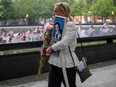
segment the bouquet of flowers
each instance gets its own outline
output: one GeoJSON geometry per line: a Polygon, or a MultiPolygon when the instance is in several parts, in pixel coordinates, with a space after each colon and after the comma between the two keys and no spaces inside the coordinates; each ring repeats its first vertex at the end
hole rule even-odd
{"type": "Polygon", "coordinates": [[[46,24],[44,28],[45,31],[44,34],[43,47],[40,52],[41,53],[40,58],[39,67],[38,74],[41,74],[43,69],[45,59],[46,55],[47,57],[46,50],[50,45],[51,44],[52,32],[52,25],[46,24]]]}

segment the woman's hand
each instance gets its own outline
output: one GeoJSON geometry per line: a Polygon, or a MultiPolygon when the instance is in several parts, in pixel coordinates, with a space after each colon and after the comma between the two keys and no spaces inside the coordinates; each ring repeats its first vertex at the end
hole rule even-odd
{"type": "Polygon", "coordinates": [[[40,55],[43,57],[47,56],[46,55],[46,48],[44,48],[40,50],[40,55]]]}
{"type": "Polygon", "coordinates": [[[52,51],[52,47],[51,46],[46,49],[46,54],[49,55],[50,55],[52,51]]]}

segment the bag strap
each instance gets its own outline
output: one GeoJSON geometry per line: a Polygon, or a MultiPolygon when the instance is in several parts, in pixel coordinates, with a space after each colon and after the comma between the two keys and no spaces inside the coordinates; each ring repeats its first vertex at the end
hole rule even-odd
{"type": "MultiPolygon", "coordinates": [[[[80,42],[83,53],[84,57],[82,57],[82,60],[87,63],[87,59],[86,56],[83,45],[82,46],[82,41],[80,40],[80,42]]],[[[79,38],[80,39],[80,36],[77,32],[77,34],[79,38]]]]}
{"type": "MultiPolygon", "coordinates": [[[[81,39],[80,41],[81,46],[83,53],[84,57],[82,57],[83,62],[84,60],[85,66],[87,61],[84,49],[82,43],[81,39]]],[[[70,47],[68,47],[70,55],[71,55],[72,60],[75,67],[76,69],[77,67],[75,65],[74,59],[72,55],[72,53],[70,47]]],[[[79,34],[77,32],[78,37],[80,38],[79,34]]]]}
{"type": "MultiPolygon", "coordinates": [[[[68,47],[72,60],[75,68],[77,69],[79,67],[76,67],[74,60],[74,59],[71,52],[70,47],[68,47]]],[[[87,61],[86,57],[83,57],[82,60],[85,66],[87,66],[87,61]]]]}
{"type": "Polygon", "coordinates": [[[76,69],[76,67],[73,56],[72,55],[70,47],[68,47],[72,60],[75,67],[76,69]]]}
{"type": "MultiPolygon", "coordinates": [[[[83,53],[84,57],[86,57],[83,45],[82,46],[82,41],[80,40],[80,42],[83,53]]],[[[77,32],[77,34],[79,38],[80,39],[80,36],[77,32]]]]}

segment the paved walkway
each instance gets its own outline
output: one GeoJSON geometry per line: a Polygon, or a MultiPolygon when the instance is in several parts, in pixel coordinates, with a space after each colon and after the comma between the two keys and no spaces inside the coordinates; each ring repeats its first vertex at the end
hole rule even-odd
{"type": "MultiPolygon", "coordinates": [[[[109,61],[93,64],[89,65],[90,68],[93,75],[83,83],[80,82],[78,75],[77,76],[77,87],[116,87],[116,60],[111,60],[113,61],[109,61]]],[[[40,75],[37,75],[29,76],[15,79],[3,81],[0,82],[0,87],[47,87],[47,79],[48,73],[45,73],[39,76],[40,75]]],[[[64,87],[63,85],[62,87],[64,87]]]]}

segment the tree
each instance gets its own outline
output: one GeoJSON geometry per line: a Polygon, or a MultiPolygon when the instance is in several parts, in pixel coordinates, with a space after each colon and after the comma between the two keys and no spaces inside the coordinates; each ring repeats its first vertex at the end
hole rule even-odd
{"type": "Polygon", "coordinates": [[[14,9],[13,5],[12,0],[1,0],[0,2],[0,6],[2,6],[1,9],[2,13],[1,18],[5,20],[5,26],[7,22],[7,19],[13,18],[14,10],[14,9]]]}
{"type": "Polygon", "coordinates": [[[91,11],[93,15],[97,15],[102,16],[103,20],[104,23],[106,19],[106,17],[107,17],[112,15],[112,11],[114,8],[113,1],[111,0],[95,0],[92,5],[90,11],[91,9],[91,11]]]}
{"type": "MultiPolygon", "coordinates": [[[[45,1],[41,0],[16,0],[12,3],[14,3],[15,11],[16,12],[15,17],[19,18],[23,18],[24,19],[27,13],[29,15],[28,19],[31,21],[36,19],[43,18],[48,18],[52,17],[54,5],[55,3],[61,1],[65,1],[63,0],[43,0],[45,1]]],[[[65,0],[66,2],[70,2],[70,0],[65,0]]]]}
{"type": "Polygon", "coordinates": [[[116,6],[116,0],[113,0],[114,5],[116,6]]]}
{"type": "Polygon", "coordinates": [[[0,19],[2,17],[3,13],[2,9],[4,8],[2,7],[4,6],[0,5],[0,19]]]}
{"type": "Polygon", "coordinates": [[[83,6],[84,0],[82,0],[79,2],[78,2],[75,0],[73,0],[72,5],[71,3],[72,15],[74,16],[78,16],[83,15],[84,9],[84,4],[83,6]]]}

